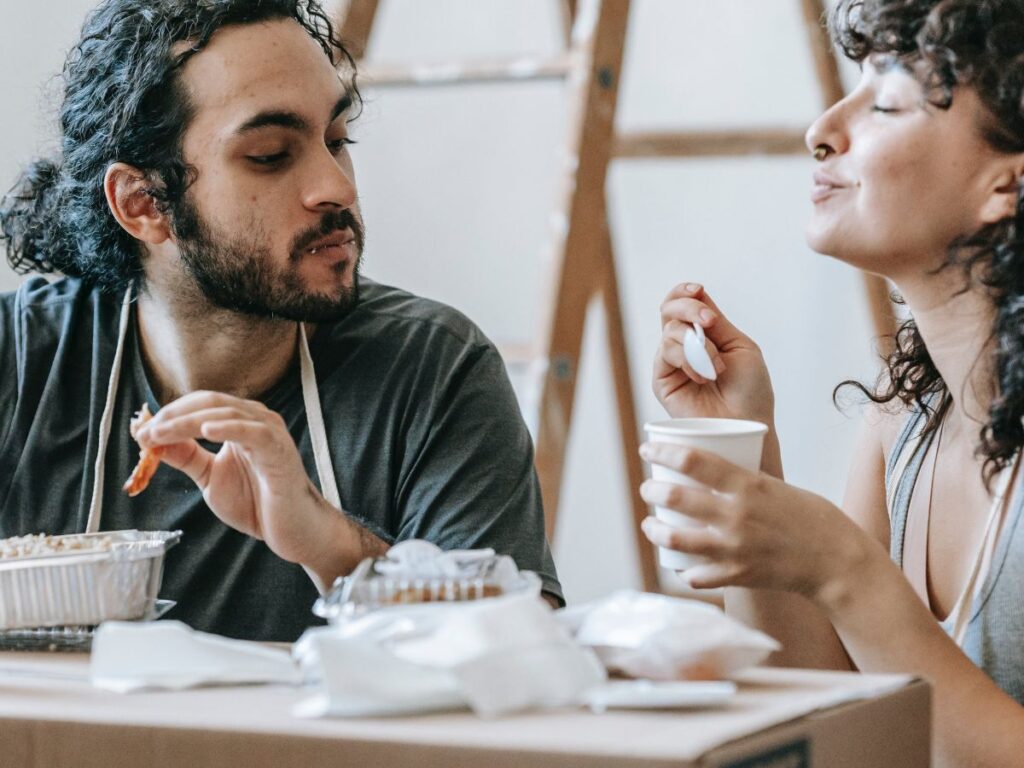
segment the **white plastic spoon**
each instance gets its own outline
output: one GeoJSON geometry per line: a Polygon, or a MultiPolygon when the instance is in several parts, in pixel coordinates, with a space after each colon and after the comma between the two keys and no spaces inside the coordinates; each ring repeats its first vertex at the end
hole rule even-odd
{"type": "Polygon", "coordinates": [[[694,324],[686,329],[684,336],[683,349],[686,360],[696,373],[708,380],[713,381],[717,380],[717,372],[705,346],[705,331],[699,324],[694,324]]]}

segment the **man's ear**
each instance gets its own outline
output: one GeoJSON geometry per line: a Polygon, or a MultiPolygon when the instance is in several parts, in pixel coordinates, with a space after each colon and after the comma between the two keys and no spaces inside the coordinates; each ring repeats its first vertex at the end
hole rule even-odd
{"type": "Polygon", "coordinates": [[[141,170],[124,163],[118,162],[108,167],[104,180],[104,192],[110,210],[117,221],[133,238],[152,245],[163,243],[171,237],[170,223],[168,217],[160,211],[157,202],[151,193],[152,183],[141,170]]]}
{"type": "Polygon", "coordinates": [[[1024,156],[1018,156],[1013,157],[1013,162],[1004,166],[991,189],[981,211],[981,218],[984,225],[992,224],[1016,216],[1021,193],[1022,183],[1024,179],[1024,156]]]}

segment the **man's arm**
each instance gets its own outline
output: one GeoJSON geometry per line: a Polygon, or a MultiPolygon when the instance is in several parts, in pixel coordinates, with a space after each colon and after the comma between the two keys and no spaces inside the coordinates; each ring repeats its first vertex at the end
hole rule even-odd
{"type": "Polygon", "coordinates": [[[16,315],[17,293],[0,295],[0,369],[3,373],[0,383],[0,450],[6,444],[13,421],[18,398],[18,388],[23,373],[19,368],[16,352],[17,346],[15,336],[18,327],[16,315]]]}
{"type": "Polygon", "coordinates": [[[349,574],[363,558],[383,553],[389,545],[326,501],[307,474],[296,445],[282,417],[261,403],[214,392],[192,392],[167,405],[137,431],[136,438],[143,449],[161,448],[160,460],[188,475],[198,485],[209,508],[226,524],[246,534],[262,540],[282,559],[302,565],[322,593],[338,576],[349,574]],[[217,453],[209,452],[198,443],[199,438],[223,445],[217,453]]]}
{"type": "Polygon", "coordinates": [[[492,345],[482,343],[467,348],[449,371],[439,372],[437,382],[423,389],[415,430],[419,438],[404,457],[396,502],[402,519],[397,539],[423,538],[443,548],[493,548],[497,553],[510,555],[521,569],[536,571],[542,579],[545,591],[557,606],[564,602],[544,531],[544,517],[538,480],[535,472],[532,441],[500,355],[492,345]]]}

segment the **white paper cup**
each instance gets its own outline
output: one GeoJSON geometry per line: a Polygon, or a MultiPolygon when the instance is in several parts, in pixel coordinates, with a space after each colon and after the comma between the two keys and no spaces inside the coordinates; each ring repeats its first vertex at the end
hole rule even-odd
{"type": "MultiPolygon", "coordinates": [[[[766,425],[755,421],[715,418],[679,418],[645,424],[648,441],[681,445],[714,453],[736,465],[752,471],[759,471],[764,437],[768,430],[766,425]]],[[[664,567],[681,571],[707,561],[704,557],[694,556],[659,546],[659,562],[664,567]]],[[[655,515],[659,520],[679,528],[704,527],[703,523],[674,510],[655,506],[655,515]]],[[[670,482],[692,487],[705,487],[692,479],[660,465],[651,464],[652,479],[663,482],[670,482]]]]}

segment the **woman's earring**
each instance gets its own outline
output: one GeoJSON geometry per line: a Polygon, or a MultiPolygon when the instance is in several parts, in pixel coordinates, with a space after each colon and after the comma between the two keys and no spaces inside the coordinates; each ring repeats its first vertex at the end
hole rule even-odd
{"type": "Polygon", "coordinates": [[[812,153],[813,158],[818,162],[824,161],[832,152],[832,148],[826,144],[819,144],[814,149],[812,153]]]}

